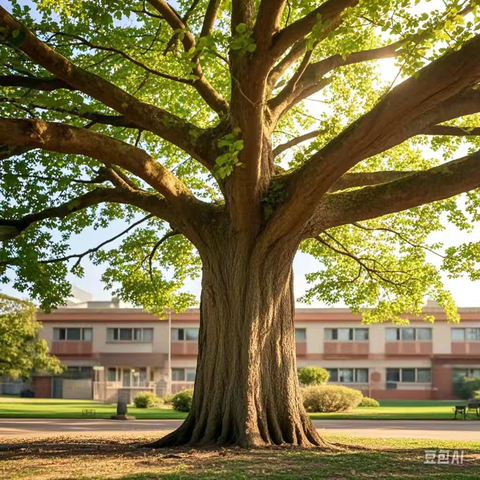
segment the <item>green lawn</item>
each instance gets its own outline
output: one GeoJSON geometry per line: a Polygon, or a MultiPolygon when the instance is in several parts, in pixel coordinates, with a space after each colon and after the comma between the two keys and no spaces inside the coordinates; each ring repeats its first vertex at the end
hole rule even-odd
{"type": "MultiPolygon", "coordinates": [[[[54,399],[27,399],[15,397],[0,397],[0,418],[85,418],[82,414],[83,409],[96,409],[96,418],[108,418],[116,412],[116,404],[104,404],[91,401],[54,399]]],[[[312,418],[317,419],[327,418],[334,419],[453,419],[452,407],[460,402],[450,401],[382,401],[379,408],[357,408],[347,413],[311,414],[312,418]]],[[[174,411],[169,407],[146,409],[138,409],[132,406],[129,409],[129,414],[133,415],[139,419],[180,419],[185,418],[186,414],[174,411]]]]}
{"type": "MultiPolygon", "coordinates": [[[[82,413],[83,409],[95,410],[95,418],[109,418],[116,413],[116,404],[105,404],[92,401],[82,400],[46,399],[36,399],[13,397],[0,397],[0,418],[86,418],[82,413]]],[[[175,411],[170,406],[165,406],[161,408],[143,409],[139,409],[129,405],[128,413],[139,419],[182,419],[186,417],[185,413],[175,411]]]]}
{"type": "Polygon", "coordinates": [[[343,413],[315,414],[311,414],[311,418],[318,419],[326,418],[331,419],[383,419],[387,420],[406,419],[423,419],[450,420],[454,417],[453,406],[465,403],[462,401],[401,401],[385,400],[380,402],[381,407],[356,408],[349,412],[343,413]]]}
{"type": "Polygon", "coordinates": [[[234,448],[210,449],[192,449],[148,450],[136,446],[158,438],[139,435],[111,438],[66,436],[40,440],[24,439],[0,447],[0,480],[184,480],[188,479],[209,480],[246,480],[256,479],[285,480],[310,479],[343,480],[371,479],[380,480],[423,480],[430,477],[439,480],[478,480],[480,476],[480,442],[394,439],[367,439],[328,435],[323,436],[330,445],[325,448],[305,449],[282,447],[248,450],[234,448]],[[449,449],[449,464],[425,464],[425,449],[430,450],[449,449]],[[451,464],[454,450],[463,451],[463,464],[451,464]]]}

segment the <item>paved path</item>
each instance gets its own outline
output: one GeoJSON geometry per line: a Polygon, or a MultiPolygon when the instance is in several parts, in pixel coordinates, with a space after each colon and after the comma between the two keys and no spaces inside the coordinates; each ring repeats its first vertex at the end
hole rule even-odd
{"type": "MultiPolygon", "coordinates": [[[[70,434],[92,435],[151,434],[174,429],[182,423],[178,420],[148,420],[120,421],[93,419],[0,419],[0,443],[4,443],[20,437],[43,437],[70,434]]],[[[480,441],[480,421],[411,421],[375,420],[314,420],[315,425],[320,433],[324,432],[345,435],[380,438],[426,438],[430,439],[480,441]]]]}

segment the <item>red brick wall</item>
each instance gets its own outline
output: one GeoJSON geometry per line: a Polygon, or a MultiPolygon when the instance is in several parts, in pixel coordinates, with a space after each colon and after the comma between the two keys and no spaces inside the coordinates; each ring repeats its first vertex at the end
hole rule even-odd
{"type": "Polygon", "coordinates": [[[332,354],[347,354],[345,355],[353,354],[360,355],[358,354],[368,355],[369,351],[369,341],[360,342],[362,341],[331,341],[333,342],[325,341],[324,344],[324,348],[325,356],[332,354]]]}
{"type": "Polygon", "coordinates": [[[51,387],[52,377],[34,377],[33,382],[33,389],[35,393],[35,397],[40,398],[51,398],[51,391],[52,385],[51,387]]]}
{"type": "Polygon", "coordinates": [[[433,351],[433,343],[429,341],[399,341],[395,342],[385,342],[385,353],[388,355],[395,355],[399,354],[414,355],[416,354],[427,355],[431,354],[433,351]]]}
{"type": "Polygon", "coordinates": [[[299,356],[305,356],[307,353],[307,343],[305,342],[296,342],[296,355],[299,356]]]}
{"type": "Polygon", "coordinates": [[[174,340],[171,344],[171,351],[172,355],[198,355],[198,341],[181,341],[175,342],[174,340]]]}
{"type": "Polygon", "coordinates": [[[434,392],[431,390],[397,390],[393,389],[391,390],[384,389],[380,390],[371,390],[371,397],[378,400],[434,400],[434,392]]]}
{"type": "Polygon", "coordinates": [[[452,371],[452,367],[448,365],[434,365],[432,369],[432,385],[435,390],[435,399],[441,400],[450,399],[454,398],[453,388],[452,386],[453,380],[452,371]]]}

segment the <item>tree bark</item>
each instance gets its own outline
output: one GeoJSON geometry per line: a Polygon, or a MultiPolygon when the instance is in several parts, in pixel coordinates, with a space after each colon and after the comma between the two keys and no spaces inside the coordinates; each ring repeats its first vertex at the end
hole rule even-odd
{"type": "Polygon", "coordinates": [[[246,448],[284,444],[307,446],[324,445],[303,407],[296,369],[295,342],[292,254],[280,255],[273,248],[262,254],[256,246],[249,253],[232,241],[227,248],[212,249],[207,255],[203,255],[203,271],[198,361],[192,408],[183,425],[175,431],[149,446],[153,447],[219,445],[238,445],[246,448]]]}

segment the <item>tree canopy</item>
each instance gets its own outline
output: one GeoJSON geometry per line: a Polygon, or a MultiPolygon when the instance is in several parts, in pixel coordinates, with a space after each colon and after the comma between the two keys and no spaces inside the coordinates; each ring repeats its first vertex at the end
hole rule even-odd
{"type": "Polygon", "coordinates": [[[1,280],[39,301],[45,310],[60,304],[70,291],[67,272],[83,276],[82,258],[105,265],[104,282],[125,300],[159,313],[167,306],[179,310],[196,302],[193,296],[181,290],[186,280],[200,275],[202,247],[208,242],[208,232],[229,222],[232,230],[253,238],[267,229],[276,243],[294,234],[300,250],[319,260],[322,267],[308,276],[311,286],[303,300],[342,301],[355,310],[369,307],[366,317],[371,320],[399,320],[402,313],[419,313],[427,296],[439,302],[453,321],[457,311],[430,256],[442,256],[440,268],[453,277],[466,273],[477,280],[478,242],[445,249],[428,238],[449,223],[468,231],[479,218],[480,154],[480,9],[477,1],[335,0],[180,0],[170,4],[163,0],[124,2],[120,0],[36,0],[31,3],[11,0],[0,11],[0,196],[1,280]],[[96,245],[94,230],[107,229],[116,219],[129,225],[111,240],[96,245]],[[382,77],[382,66],[389,58],[399,70],[394,83],[382,77]],[[72,253],[69,245],[72,237],[84,234],[86,250],[72,253]]]}
{"type": "Polygon", "coordinates": [[[38,333],[42,326],[36,320],[36,307],[31,303],[0,294],[0,375],[15,379],[20,377],[25,379],[29,378],[32,372],[41,373],[61,373],[63,369],[59,360],[55,357],[49,355],[47,343],[44,339],[38,339],[38,333]]]}

